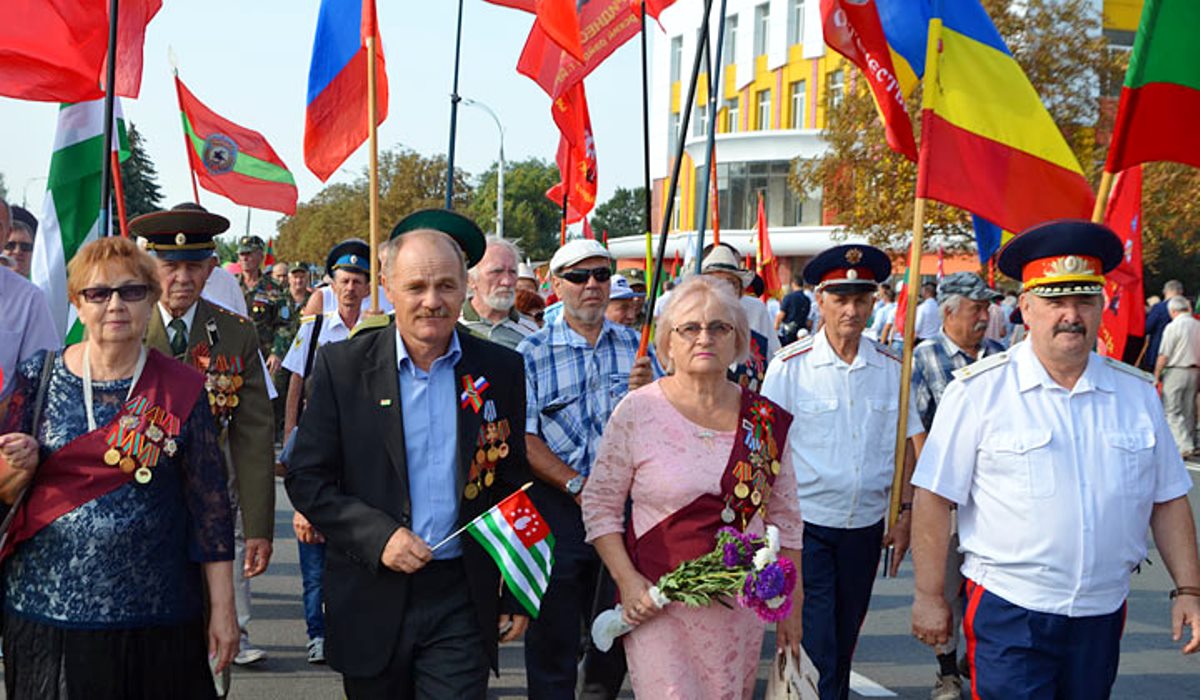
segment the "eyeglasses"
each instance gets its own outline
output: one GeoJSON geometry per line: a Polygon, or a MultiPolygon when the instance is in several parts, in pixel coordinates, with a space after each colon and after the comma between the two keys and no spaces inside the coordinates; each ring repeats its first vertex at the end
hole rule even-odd
{"type": "Polygon", "coordinates": [[[117,293],[123,302],[136,302],[144,300],[148,296],[149,286],[144,284],[133,284],[119,287],[94,287],[81,290],[80,295],[86,302],[94,304],[103,304],[109,301],[113,293],[117,293]]]}
{"type": "Polygon", "coordinates": [[[689,342],[694,342],[699,338],[701,331],[707,331],[709,337],[715,340],[721,340],[728,336],[734,329],[734,325],[721,321],[713,321],[706,325],[694,322],[682,324],[673,328],[674,332],[678,333],[682,338],[689,342]]]}
{"type": "Polygon", "coordinates": [[[558,276],[567,281],[579,285],[586,284],[590,276],[600,283],[608,281],[612,275],[612,270],[608,267],[598,267],[589,269],[576,269],[560,273],[558,276]]]}
{"type": "Polygon", "coordinates": [[[34,245],[28,242],[14,241],[7,241],[3,249],[8,252],[12,252],[19,251],[28,253],[33,251],[34,245]]]}

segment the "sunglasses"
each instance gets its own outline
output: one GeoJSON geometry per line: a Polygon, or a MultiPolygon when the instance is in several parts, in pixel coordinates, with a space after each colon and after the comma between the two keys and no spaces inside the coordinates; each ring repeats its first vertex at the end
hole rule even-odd
{"type": "Polygon", "coordinates": [[[81,290],[80,295],[86,302],[94,304],[103,304],[109,301],[113,293],[117,293],[123,302],[136,302],[144,300],[148,296],[149,286],[144,284],[133,284],[119,287],[92,287],[81,290]]]}
{"type": "Polygon", "coordinates": [[[608,267],[598,267],[589,269],[576,269],[560,273],[558,276],[567,281],[579,285],[586,284],[590,277],[601,283],[608,281],[612,275],[612,270],[608,267]]]}
{"type": "Polygon", "coordinates": [[[10,252],[19,251],[28,253],[33,251],[34,245],[28,242],[9,241],[4,245],[4,250],[10,252]]]}

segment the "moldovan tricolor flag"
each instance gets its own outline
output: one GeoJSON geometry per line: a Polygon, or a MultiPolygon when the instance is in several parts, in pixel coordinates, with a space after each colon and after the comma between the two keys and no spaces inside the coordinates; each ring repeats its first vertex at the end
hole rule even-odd
{"type": "Polygon", "coordinates": [[[377,88],[376,124],[382,123],[388,114],[388,87],[383,50],[377,23],[374,0],[321,0],[308,81],[304,144],[305,164],[316,176],[325,182],[368,137],[368,90],[366,38],[374,35],[377,88]]]}
{"type": "Polygon", "coordinates": [[[287,167],[260,133],[234,124],[213,112],[193,95],[177,76],[176,84],[191,167],[201,186],[242,205],[275,211],[290,215],[295,213],[298,195],[294,180],[287,167]]]}
{"type": "Polygon", "coordinates": [[[942,13],[930,19],[925,70],[923,115],[917,195],[946,203],[978,215],[1004,229],[1019,232],[1044,221],[1059,218],[1090,218],[1095,196],[1077,160],[1025,74],[1012,55],[978,0],[957,0],[935,4],[942,13]]]}
{"type": "Polygon", "coordinates": [[[532,617],[536,618],[550,579],[555,541],[550,529],[523,489],[512,494],[467,525],[467,530],[491,556],[496,563],[510,590],[532,617]]]}
{"type": "MultiPolygon", "coordinates": [[[[82,329],[75,324],[76,314],[68,300],[66,266],[80,247],[98,237],[99,225],[101,168],[108,157],[103,144],[104,99],[62,105],[58,113],[58,120],[39,234],[36,238],[31,267],[31,278],[44,292],[57,328],[69,343],[81,339],[82,329]]],[[[114,99],[113,150],[118,150],[122,161],[131,156],[120,100],[114,99]]]]}
{"type": "Polygon", "coordinates": [[[1196,127],[1200,116],[1200,45],[1195,35],[1200,25],[1200,3],[1195,0],[1146,0],[1120,99],[1106,171],[1116,173],[1137,164],[1153,161],[1172,161],[1200,167],[1200,130],[1196,127]]]}

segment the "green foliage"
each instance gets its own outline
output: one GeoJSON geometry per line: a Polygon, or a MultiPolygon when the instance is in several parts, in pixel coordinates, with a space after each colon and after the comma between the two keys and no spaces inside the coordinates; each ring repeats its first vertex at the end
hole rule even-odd
{"type": "Polygon", "coordinates": [[[162,206],[163,197],[160,186],[157,181],[158,174],[154,165],[146,151],[144,138],[133,123],[129,123],[128,133],[131,155],[120,167],[127,219],[131,219],[139,215],[159,210],[162,206]]]}
{"type": "Polygon", "coordinates": [[[618,187],[610,199],[595,208],[591,221],[591,225],[597,237],[601,237],[607,229],[610,239],[626,236],[644,235],[648,229],[645,217],[645,187],[637,187],[630,189],[618,187]]]}
{"type": "MultiPolygon", "coordinates": [[[[275,249],[277,259],[322,262],[331,247],[341,240],[354,237],[369,240],[369,180],[365,166],[357,179],[350,183],[339,183],[327,186],[309,201],[298,205],[296,214],[280,219],[275,249]]],[[[399,146],[379,154],[379,241],[385,241],[394,225],[404,216],[418,209],[443,207],[445,199],[446,159],[442,156],[426,157],[408,148],[399,146]]],[[[464,212],[472,198],[472,191],[465,173],[456,169],[454,190],[453,209],[464,212]]]]}
{"type": "MultiPolygon", "coordinates": [[[[559,180],[557,165],[538,158],[531,158],[520,162],[507,162],[505,171],[504,237],[518,243],[524,255],[533,260],[548,260],[557,248],[560,228],[561,208],[545,197],[545,192],[559,180]]],[[[494,164],[481,175],[467,211],[486,233],[495,230],[497,183],[497,168],[494,164]]]]}

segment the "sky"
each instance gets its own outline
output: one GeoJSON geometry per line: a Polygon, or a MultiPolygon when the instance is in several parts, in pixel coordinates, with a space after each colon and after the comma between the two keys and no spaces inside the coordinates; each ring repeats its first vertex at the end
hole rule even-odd
{"type": "MultiPolygon", "coordinates": [[[[302,146],[307,76],[320,0],[166,0],[147,30],[140,98],[122,101],[126,117],[139,128],[158,173],[166,208],[193,197],[168,51],[173,49],[182,81],[210,109],[239,125],[262,132],[293,174],[303,203],[325,186],[304,166],[302,146]]],[[[377,0],[390,89],[389,116],[379,129],[380,150],[403,145],[427,156],[447,153],[457,4],[454,0],[377,0]]],[[[550,98],[532,81],[516,72],[516,63],[533,20],[532,15],[477,0],[464,0],[462,55],[458,93],[485,104],[497,113],[505,129],[505,157],[509,163],[535,156],[553,162],[559,135],[550,116],[550,98]]],[[[640,40],[635,36],[586,79],[597,147],[600,203],[618,188],[642,185],[640,40]]],[[[40,218],[55,130],[57,105],[0,98],[0,166],[12,203],[23,204],[40,218]]],[[[459,104],[456,166],[475,176],[497,160],[499,146],[495,122],[482,109],[459,104]]],[[[246,228],[246,208],[201,188],[201,204],[231,220],[231,232],[241,234],[246,228]]],[[[364,143],[325,184],[351,181],[361,174],[369,159],[364,143]]],[[[250,215],[250,232],[273,237],[281,214],[255,209],[250,215]]],[[[651,40],[661,31],[650,22],[651,40]]]]}

